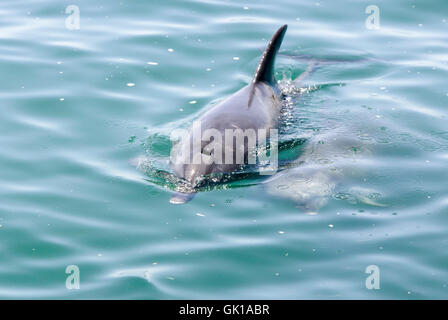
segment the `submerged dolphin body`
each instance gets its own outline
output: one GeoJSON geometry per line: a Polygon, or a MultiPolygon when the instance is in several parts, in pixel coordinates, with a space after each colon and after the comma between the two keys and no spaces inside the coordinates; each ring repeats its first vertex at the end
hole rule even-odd
{"type": "Polygon", "coordinates": [[[353,128],[343,128],[318,134],[308,139],[300,156],[291,163],[290,167],[262,182],[265,186],[267,193],[282,198],[290,199],[307,214],[314,215],[332,198],[345,200],[351,203],[361,203],[372,206],[381,207],[387,206],[371,196],[380,194],[376,190],[357,184],[361,176],[365,176],[365,166],[369,161],[367,156],[371,154],[373,146],[372,142],[360,139],[353,128]],[[352,180],[348,187],[343,187],[344,192],[339,192],[343,180],[352,180]]]}
{"type": "MultiPolygon", "coordinates": [[[[274,68],[275,58],[280,47],[287,28],[287,24],[278,29],[267,46],[259,64],[252,82],[206,112],[198,120],[201,125],[201,133],[208,129],[217,130],[224,138],[226,129],[256,130],[265,129],[268,135],[270,130],[277,128],[282,103],[279,90],[274,79],[274,68]]],[[[203,177],[209,175],[234,172],[241,168],[241,164],[237,161],[218,163],[191,163],[191,158],[193,141],[193,128],[190,128],[188,136],[172,148],[171,167],[176,175],[189,183],[190,189],[173,195],[170,202],[176,204],[188,202],[194,195],[196,187],[200,184],[203,177]]],[[[235,155],[237,149],[244,147],[244,159],[248,158],[248,148],[247,143],[244,139],[243,146],[232,143],[233,155],[235,155]]],[[[210,137],[210,141],[201,141],[200,153],[210,156],[210,151],[206,148],[213,141],[210,137]]]]}

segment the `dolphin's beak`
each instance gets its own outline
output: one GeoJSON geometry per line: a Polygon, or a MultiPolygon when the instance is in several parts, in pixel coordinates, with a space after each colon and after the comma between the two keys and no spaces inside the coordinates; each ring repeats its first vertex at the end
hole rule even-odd
{"type": "Polygon", "coordinates": [[[196,194],[197,193],[184,193],[176,192],[171,196],[170,203],[175,204],[184,204],[188,202],[193,199],[196,194]]]}

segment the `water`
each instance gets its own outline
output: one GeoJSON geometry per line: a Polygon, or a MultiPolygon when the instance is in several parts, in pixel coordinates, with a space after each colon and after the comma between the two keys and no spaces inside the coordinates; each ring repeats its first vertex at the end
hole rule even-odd
{"type": "MultiPolygon", "coordinates": [[[[80,30],[68,30],[65,25],[67,1],[2,1],[0,44],[1,96],[0,205],[0,298],[119,298],[136,299],[199,298],[278,298],[369,299],[448,298],[447,178],[448,145],[447,112],[447,4],[443,1],[376,1],[380,11],[380,30],[371,30],[365,27],[367,1],[210,1],[79,1],[80,30]],[[198,194],[195,199],[182,207],[169,204],[171,192],[129,164],[129,159],[144,155],[160,169],[170,149],[165,136],[178,125],[186,125],[211,102],[235,92],[250,81],[262,51],[274,31],[286,22],[289,26],[277,64],[277,77],[288,84],[308,67],[309,57],[324,61],[300,86],[316,88],[291,98],[290,136],[329,147],[329,152],[307,154],[319,170],[308,173],[293,168],[270,183],[247,180],[198,194]],[[311,198],[323,200],[317,214],[311,215],[292,198],[291,185],[310,186],[306,181],[320,181],[311,198]],[[366,266],[375,265],[380,268],[380,290],[366,290],[366,266]],[[66,266],[77,265],[80,270],[80,290],[66,289],[66,266]],[[332,149],[331,140],[336,135],[357,140],[341,149],[332,149]],[[321,172],[328,178],[334,162],[340,171],[328,181],[318,178],[321,172]]],[[[306,151],[306,142],[298,150],[306,151]]]]}

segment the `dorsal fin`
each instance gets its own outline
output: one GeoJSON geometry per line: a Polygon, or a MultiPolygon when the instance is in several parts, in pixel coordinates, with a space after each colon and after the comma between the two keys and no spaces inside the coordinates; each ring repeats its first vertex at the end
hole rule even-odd
{"type": "Polygon", "coordinates": [[[273,71],[275,60],[276,55],[280,47],[285,33],[287,29],[287,25],[283,25],[283,26],[279,28],[270,41],[267,46],[264,52],[257,69],[252,83],[263,81],[271,85],[274,85],[274,71],[273,71]]]}

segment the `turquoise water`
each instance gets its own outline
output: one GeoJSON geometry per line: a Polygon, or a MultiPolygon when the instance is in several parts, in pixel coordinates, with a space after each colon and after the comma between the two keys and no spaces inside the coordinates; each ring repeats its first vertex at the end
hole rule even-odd
{"type": "Polygon", "coordinates": [[[224,298],[317,299],[442,299],[448,297],[448,199],[447,194],[448,130],[446,105],[448,101],[447,6],[444,1],[304,1],[300,0],[266,1],[76,1],[3,1],[0,5],[1,132],[0,163],[0,298],[220,299],[224,298]],[[129,160],[143,155],[158,169],[165,169],[169,149],[169,131],[189,123],[211,103],[234,92],[250,82],[265,44],[277,28],[286,22],[289,26],[277,63],[276,76],[292,92],[292,80],[305,70],[313,57],[320,65],[299,84],[301,94],[291,94],[287,100],[288,116],[284,137],[301,139],[300,154],[318,168],[311,173],[294,166],[267,181],[241,181],[241,185],[229,184],[198,194],[190,203],[180,206],[168,203],[172,192],[161,183],[153,183],[151,173],[131,167],[129,160]],[[365,268],[371,264],[380,268],[380,290],[367,290],[365,268]],[[313,190],[308,201],[318,198],[321,205],[310,215],[292,190],[300,191],[313,190]],[[66,289],[66,266],[77,265],[80,271],[80,290],[66,289]],[[367,29],[365,7],[375,3],[380,11],[380,29],[367,29]],[[66,6],[76,4],[80,11],[80,29],[66,29],[66,6]],[[348,144],[332,144],[337,137],[347,138],[348,144]]]}

